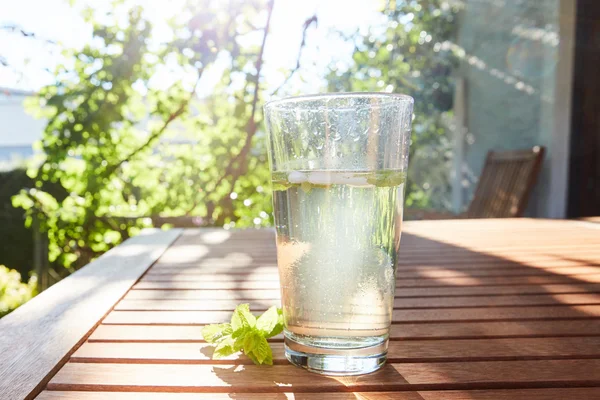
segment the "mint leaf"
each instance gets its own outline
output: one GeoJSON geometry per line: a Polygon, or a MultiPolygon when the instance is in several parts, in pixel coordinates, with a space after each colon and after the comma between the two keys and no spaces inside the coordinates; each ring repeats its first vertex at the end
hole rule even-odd
{"type": "Polygon", "coordinates": [[[307,181],[303,182],[300,184],[301,188],[306,194],[310,193],[312,189],[312,185],[307,181]]]}
{"type": "Polygon", "coordinates": [[[278,334],[283,330],[283,315],[282,310],[274,306],[270,308],[257,319],[250,311],[248,304],[239,304],[233,313],[230,323],[216,324],[205,326],[202,331],[204,339],[215,346],[212,359],[220,359],[240,351],[247,355],[256,365],[262,364],[273,365],[272,351],[266,339],[278,334]]]}
{"type": "Polygon", "coordinates": [[[212,359],[220,359],[231,355],[237,352],[233,347],[233,339],[230,337],[226,337],[217,345],[213,353],[212,359]]]}
{"type": "Polygon", "coordinates": [[[255,344],[253,351],[254,355],[260,364],[265,364],[272,365],[273,362],[272,357],[272,351],[265,337],[261,336],[259,340],[255,344]]]}
{"type": "Polygon", "coordinates": [[[382,170],[373,172],[370,176],[367,176],[367,181],[368,183],[378,187],[393,187],[398,186],[402,184],[406,181],[406,175],[404,172],[395,170],[382,170]]]}
{"type": "Polygon", "coordinates": [[[254,355],[253,353],[249,353],[245,355],[252,360],[254,364],[259,365],[261,364],[258,360],[254,355]]]}
{"type": "Polygon", "coordinates": [[[267,357],[264,359],[263,364],[269,365],[273,365],[273,359],[272,350],[270,346],[269,345],[268,350],[267,357]]]}
{"type": "Polygon", "coordinates": [[[280,333],[283,329],[283,318],[281,310],[276,307],[277,306],[272,306],[259,317],[256,323],[256,327],[261,331],[266,338],[274,336],[280,333]]]}
{"type": "Polygon", "coordinates": [[[216,343],[220,341],[224,337],[232,334],[233,332],[231,325],[227,323],[221,324],[214,324],[205,326],[202,330],[202,335],[205,341],[209,343],[216,343]]]}
{"type": "Polygon", "coordinates": [[[252,328],[256,325],[256,317],[251,313],[249,308],[249,304],[239,304],[236,308],[232,316],[231,321],[231,326],[234,333],[239,331],[243,329],[252,328]]]}
{"type": "Polygon", "coordinates": [[[234,344],[233,346],[235,351],[240,351],[242,350],[244,346],[244,342],[246,335],[248,332],[246,331],[241,330],[237,331],[237,337],[236,334],[232,335],[232,337],[234,340],[234,344]]]}
{"type": "Polygon", "coordinates": [[[248,332],[244,337],[243,346],[243,350],[245,354],[249,354],[249,353],[253,352],[256,345],[262,337],[264,339],[260,334],[260,333],[255,330],[248,332]]]}

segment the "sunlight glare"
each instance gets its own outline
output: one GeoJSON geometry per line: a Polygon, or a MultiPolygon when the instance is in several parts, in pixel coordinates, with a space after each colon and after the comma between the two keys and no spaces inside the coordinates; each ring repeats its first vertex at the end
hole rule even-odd
{"type": "Polygon", "coordinates": [[[180,245],[171,247],[161,258],[161,263],[188,263],[197,261],[207,254],[209,251],[208,247],[203,245],[180,245]]]}
{"type": "Polygon", "coordinates": [[[207,233],[206,233],[201,236],[201,240],[206,243],[209,244],[219,244],[224,242],[230,238],[231,237],[231,233],[226,231],[215,231],[207,233]]]}
{"type": "Polygon", "coordinates": [[[476,285],[480,282],[478,279],[474,278],[463,272],[437,267],[439,268],[427,268],[419,269],[419,273],[423,276],[444,283],[454,285],[465,286],[472,285],[476,285]]]}

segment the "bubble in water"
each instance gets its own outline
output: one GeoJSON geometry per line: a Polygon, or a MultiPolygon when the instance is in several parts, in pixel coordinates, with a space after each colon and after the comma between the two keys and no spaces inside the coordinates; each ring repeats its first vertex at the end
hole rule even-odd
{"type": "Polygon", "coordinates": [[[393,302],[394,275],[393,270],[394,238],[402,192],[393,188],[369,183],[373,176],[363,172],[322,170],[288,172],[288,180],[302,181],[313,188],[308,191],[294,189],[283,192],[278,204],[280,213],[276,217],[278,235],[278,254],[283,292],[281,301],[285,309],[289,331],[302,335],[354,337],[359,330],[362,336],[367,330],[374,338],[387,333],[393,302]],[[375,214],[378,218],[366,218],[375,214]],[[381,221],[388,221],[382,227],[381,221]]]}

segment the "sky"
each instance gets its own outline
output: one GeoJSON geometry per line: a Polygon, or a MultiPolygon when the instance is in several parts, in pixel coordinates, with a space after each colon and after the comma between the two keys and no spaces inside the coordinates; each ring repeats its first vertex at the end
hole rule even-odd
{"type": "MultiPolygon", "coordinates": [[[[344,64],[350,61],[353,47],[332,34],[333,30],[352,32],[359,29],[364,33],[371,26],[381,24],[383,16],[377,11],[381,3],[377,0],[275,0],[271,29],[265,51],[264,81],[275,87],[285,78],[286,72],[295,66],[304,21],[316,12],[319,20],[318,28],[311,28],[307,36],[307,42],[302,59],[304,83],[297,83],[303,92],[314,92],[320,90],[322,83],[321,76],[331,62],[344,64]]],[[[81,6],[87,4],[85,0],[77,0],[75,7],[71,7],[66,0],[21,0],[17,1],[3,0],[0,4],[0,26],[17,25],[43,39],[55,41],[68,48],[81,48],[91,37],[91,27],[84,22],[80,15],[81,6]]],[[[0,55],[10,63],[9,67],[0,67],[0,87],[14,88],[34,91],[45,85],[53,84],[53,69],[60,60],[60,47],[5,32],[0,32],[0,55]]],[[[144,0],[145,7],[152,11],[150,17],[160,34],[160,27],[170,15],[176,13],[183,0],[144,0]]],[[[210,83],[218,78],[219,70],[208,71],[203,78],[205,84],[200,86],[200,95],[211,90],[210,83]]],[[[107,7],[109,0],[86,0],[95,7],[107,7]]],[[[168,73],[155,79],[168,84],[168,73]]]]}

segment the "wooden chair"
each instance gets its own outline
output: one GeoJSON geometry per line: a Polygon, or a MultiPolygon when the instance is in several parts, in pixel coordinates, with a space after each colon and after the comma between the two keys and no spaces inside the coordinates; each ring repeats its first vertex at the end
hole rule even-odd
{"type": "Polygon", "coordinates": [[[540,171],[545,151],[544,147],[536,146],[531,149],[510,151],[488,151],[486,161],[472,200],[466,212],[459,215],[438,212],[418,211],[407,215],[408,219],[437,219],[460,218],[501,218],[522,217],[525,211],[530,194],[535,184],[540,171]]]}

